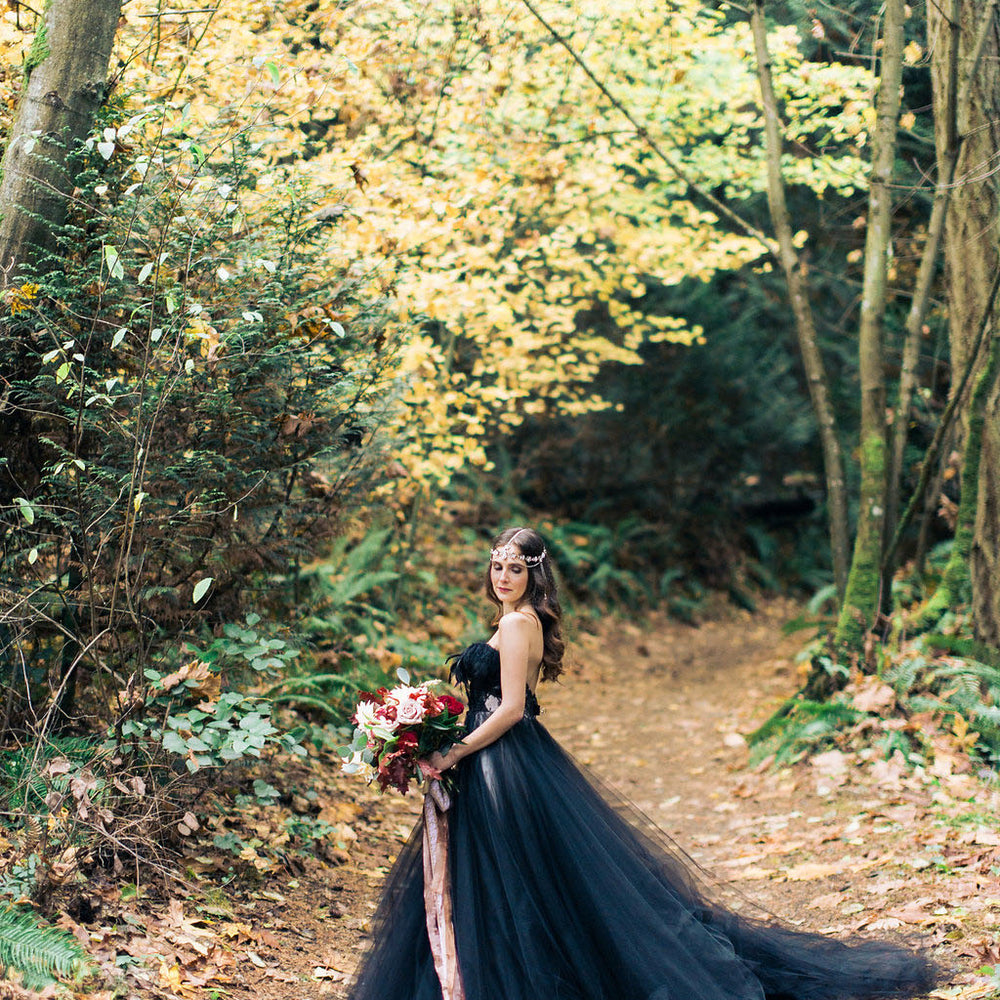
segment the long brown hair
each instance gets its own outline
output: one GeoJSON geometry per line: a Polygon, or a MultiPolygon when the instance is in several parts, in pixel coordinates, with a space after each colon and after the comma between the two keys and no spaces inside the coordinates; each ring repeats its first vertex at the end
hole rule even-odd
{"type": "MultiPolygon", "coordinates": [[[[544,541],[535,530],[524,527],[512,527],[501,532],[492,543],[492,548],[498,548],[511,543],[527,558],[543,556],[539,561],[526,565],[528,580],[523,600],[528,602],[538,616],[543,632],[543,651],[541,675],[544,680],[555,680],[563,670],[562,664],[564,645],[561,635],[562,610],[558,600],[556,582],[544,541]]],[[[489,565],[486,572],[486,596],[498,609],[491,624],[495,626],[500,620],[503,605],[493,588],[489,565]]]]}

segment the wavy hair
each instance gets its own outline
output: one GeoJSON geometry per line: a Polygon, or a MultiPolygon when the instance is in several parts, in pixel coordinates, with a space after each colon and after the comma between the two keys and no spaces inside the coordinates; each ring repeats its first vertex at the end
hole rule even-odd
{"type": "MultiPolygon", "coordinates": [[[[523,600],[528,602],[538,616],[543,632],[543,651],[541,675],[544,680],[555,680],[563,671],[564,642],[561,637],[562,610],[558,600],[557,585],[548,554],[537,563],[527,566],[528,580],[523,600]]],[[[547,551],[542,536],[532,529],[524,527],[514,527],[503,530],[493,541],[492,549],[512,543],[525,557],[538,557],[547,551]]],[[[503,605],[493,588],[489,566],[486,572],[486,596],[498,609],[491,623],[495,627],[500,620],[503,605]]]]}

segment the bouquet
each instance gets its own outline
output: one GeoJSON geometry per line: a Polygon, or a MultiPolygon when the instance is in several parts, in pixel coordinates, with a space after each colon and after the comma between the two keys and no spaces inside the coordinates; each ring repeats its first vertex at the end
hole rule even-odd
{"type": "MultiPolygon", "coordinates": [[[[339,749],[345,759],[343,771],[365,774],[369,781],[377,780],[383,793],[391,784],[405,795],[411,780],[423,781],[425,768],[417,762],[443,747],[460,741],[462,730],[458,720],[465,707],[461,701],[447,694],[436,694],[429,688],[436,680],[413,686],[406,670],[398,670],[397,674],[402,684],[391,689],[382,687],[375,694],[364,692],[353,716],[355,727],[352,745],[339,749]]],[[[426,776],[438,777],[428,771],[426,776]]]]}

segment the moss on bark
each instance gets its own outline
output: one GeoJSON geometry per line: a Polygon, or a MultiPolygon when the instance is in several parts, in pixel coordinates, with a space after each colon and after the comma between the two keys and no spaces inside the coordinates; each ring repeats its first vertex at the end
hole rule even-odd
{"type": "Polygon", "coordinates": [[[963,587],[970,583],[969,560],[974,539],[986,404],[1000,368],[1000,337],[994,336],[986,365],[976,380],[969,406],[967,435],[963,460],[959,504],[953,546],[940,583],[913,625],[916,632],[924,632],[934,627],[945,613],[960,602],[963,587]]]}
{"type": "Polygon", "coordinates": [[[841,610],[835,635],[835,646],[839,652],[850,653],[859,651],[863,643],[864,635],[874,622],[878,611],[884,511],[883,502],[887,453],[887,444],[884,433],[876,432],[865,437],[862,442],[862,508],[860,512],[852,563],[845,597],[841,610]]]}

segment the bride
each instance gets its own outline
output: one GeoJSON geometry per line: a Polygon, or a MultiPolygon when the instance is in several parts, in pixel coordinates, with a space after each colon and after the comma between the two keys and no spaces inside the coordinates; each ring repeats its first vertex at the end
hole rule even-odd
{"type": "Polygon", "coordinates": [[[425,916],[423,853],[426,823],[420,822],[392,869],[372,923],[372,944],[361,966],[350,1000],[536,1000],[841,1000],[916,996],[931,988],[938,974],[929,959],[893,944],[873,940],[844,942],[735,912],[714,899],[707,877],[655,825],[579,768],[537,721],[536,685],[559,676],[563,650],[556,584],[542,537],[527,527],[501,532],[491,551],[485,593],[497,608],[495,634],[453,657],[452,676],[466,687],[468,704],[465,740],[427,762],[454,775],[447,839],[450,910],[456,968],[441,976],[441,948],[432,949],[425,916]]]}

